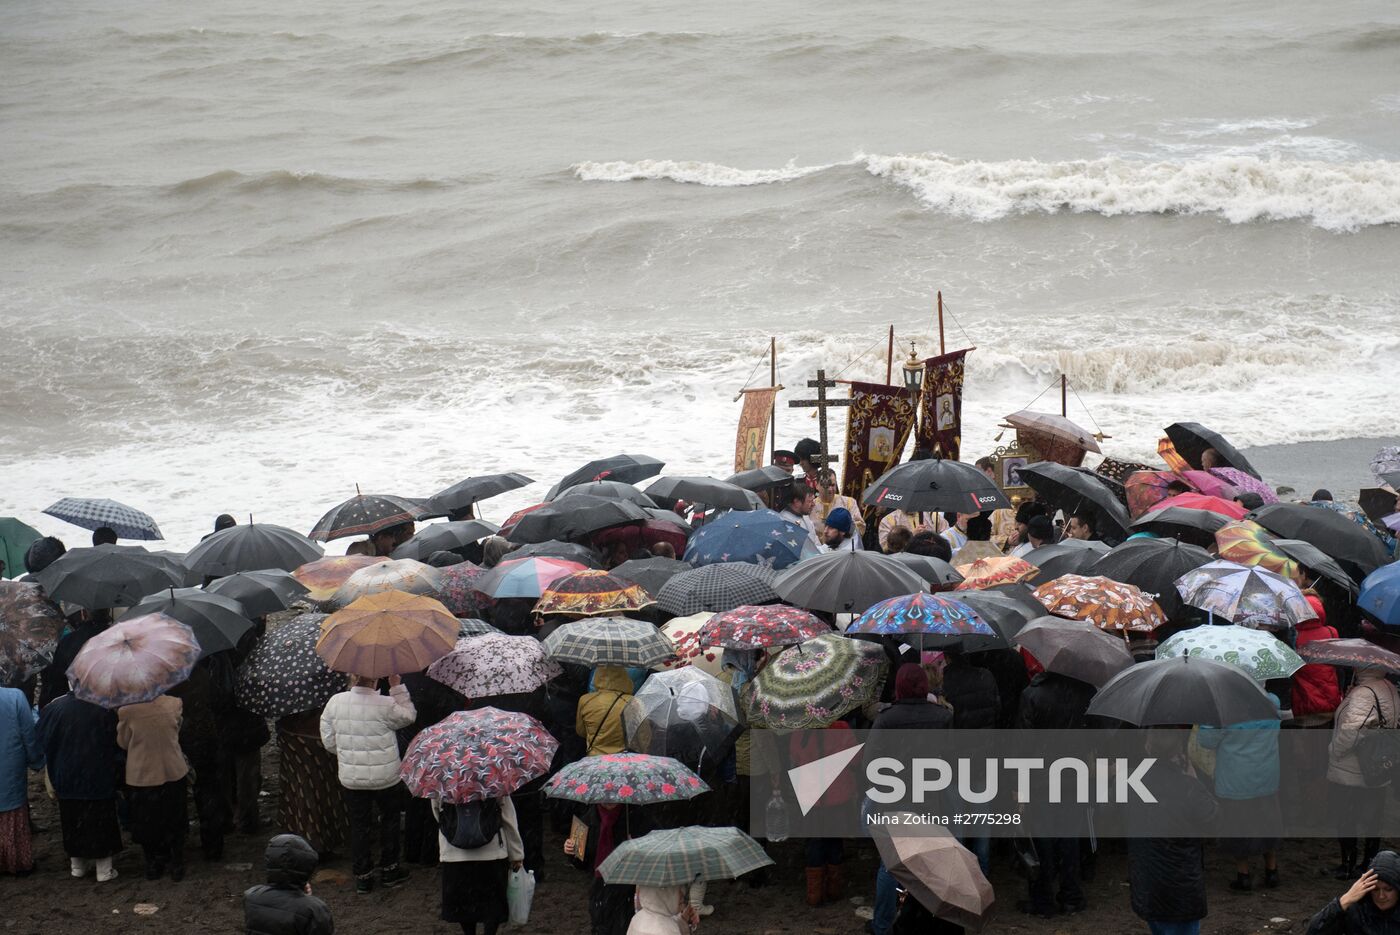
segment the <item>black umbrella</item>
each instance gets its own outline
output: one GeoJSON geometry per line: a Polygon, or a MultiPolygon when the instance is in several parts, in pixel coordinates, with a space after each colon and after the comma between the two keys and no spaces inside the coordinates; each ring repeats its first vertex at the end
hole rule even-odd
{"type": "Polygon", "coordinates": [[[1177,622],[1187,610],[1175,586],[1176,579],[1196,568],[1213,561],[1213,557],[1203,548],[1171,539],[1138,538],[1129,540],[1100,558],[1088,573],[1132,585],[1152,595],[1169,618],[1177,622]]]}
{"type": "Polygon", "coordinates": [[[553,540],[572,540],[606,528],[631,523],[640,523],[652,518],[644,509],[627,501],[583,495],[575,495],[558,500],[522,516],[506,538],[513,542],[529,543],[553,540]]]}
{"type": "Polygon", "coordinates": [[[666,557],[654,557],[644,559],[630,560],[613,568],[610,573],[614,576],[641,586],[649,593],[655,595],[668,580],[681,572],[690,570],[692,566],[686,562],[666,557]]]}
{"type": "Polygon", "coordinates": [[[1207,448],[1214,448],[1224,465],[1237,469],[1257,478],[1262,477],[1244,455],[1222,436],[1198,423],[1189,422],[1171,424],[1165,430],[1177,453],[1194,468],[1203,469],[1202,457],[1207,448]]]}
{"type": "Polygon", "coordinates": [[[1397,501],[1395,491],[1380,487],[1361,488],[1358,497],[1358,504],[1365,515],[1379,526],[1384,526],[1384,519],[1397,511],[1397,501]]]}
{"type": "Polygon", "coordinates": [[[1274,547],[1301,564],[1316,575],[1326,579],[1343,588],[1353,595],[1359,592],[1359,586],[1337,561],[1324,553],[1311,543],[1297,539],[1280,539],[1273,540],[1274,547]]]}
{"type": "Polygon", "coordinates": [[[603,480],[577,484],[562,491],[550,499],[556,501],[566,497],[580,494],[613,499],[626,500],[644,508],[655,508],[660,504],[636,486],[613,480],[603,480]]]}
{"type": "Polygon", "coordinates": [[[672,524],[687,534],[692,530],[692,525],[683,517],[671,510],[657,508],[646,510],[652,521],[672,524]]]}
{"type": "Polygon", "coordinates": [[[760,491],[790,484],[793,480],[793,475],[781,468],[773,465],[768,465],[736,473],[727,478],[725,482],[753,491],[760,491]]]}
{"type": "Polygon", "coordinates": [[[658,475],[664,467],[665,462],[643,455],[630,455],[622,454],[606,458],[593,460],[563,477],[549,492],[546,499],[551,500],[561,491],[578,484],[596,480],[611,480],[632,484],[658,475]]]}
{"type": "Polygon", "coordinates": [[[1047,671],[1080,680],[1096,687],[1104,685],[1116,675],[1134,664],[1134,660],[1124,640],[1107,632],[1088,621],[1072,620],[1047,615],[1034,619],[1017,633],[1015,642],[1032,655],[1047,671]]]}
{"type": "Polygon", "coordinates": [[[951,596],[971,607],[1009,641],[1029,622],[1046,614],[1046,607],[1036,599],[1032,588],[1021,583],[980,590],[956,591],[951,596]]]}
{"type": "Polygon", "coordinates": [[[1134,532],[1150,532],[1165,538],[1172,538],[1201,547],[1209,547],[1215,544],[1215,532],[1231,521],[1227,517],[1209,510],[1201,510],[1178,507],[1169,507],[1145,513],[1132,523],[1131,527],[1134,532]]]}
{"type": "Polygon", "coordinates": [[[1249,517],[1274,534],[1288,538],[1307,541],[1324,553],[1339,561],[1352,577],[1359,581],[1389,560],[1384,548],[1375,536],[1349,517],[1329,509],[1301,504],[1273,504],[1251,513],[1249,517]]]}
{"type": "Polygon", "coordinates": [[[510,560],[537,557],[547,557],[564,559],[582,564],[592,569],[602,569],[602,564],[597,553],[588,546],[576,543],[551,540],[542,542],[523,545],[512,549],[505,556],[503,560],[510,560]]]}
{"type": "Polygon", "coordinates": [[[811,610],[859,614],[880,601],[925,590],[927,583],[908,566],[878,552],[840,550],[800,561],[778,576],[775,587],[780,597],[789,604],[811,610]]]}
{"type": "Polygon", "coordinates": [[[279,525],[251,522],[246,525],[235,525],[211,534],[186,554],[184,564],[192,570],[207,576],[220,577],[238,572],[271,569],[293,570],[324,555],[324,550],[310,539],[291,529],[279,525]]]}
{"type": "Polygon", "coordinates": [[[261,617],[287,609],[292,603],[308,594],[309,590],[289,573],[278,569],[236,573],[219,579],[208,586],[207,592],[232,599],[241,605],[244,615],[251,618],[261,617]]]}
{"type": "Polygon", "coordinates": [[[245,615],[244,606],[234,599],[196,588],[171,589],[146,597],[130,611],[133,617],[153,613],[163,613],[180,621],[192,629],[201,649],[201,657],[217,652],[234,649],[242,636],[253,629],[253,624],[245,615]]]}
{"type": "Polygon", "coordinates": [[[750,491],[727,482],[704,476],[669,476],[658,479],[647,488],[647,494],[659,503],[682,500],[711,507],[744,511],[762,507],[761,501],[750,491]]]}
{"type": "Polygon", "coordinates": [[[1031,579],[1038,584],[1052,580],[1066,574],[1086,574],[1088,569],[1110,551],[1106,543],[1096,542],[1101,548],[1093,548],[1088,540],[1067,539],[1059,543],[1048,544],[1032,549],[1021,558],[1038,568],[1038,573],[1031,579]]]}
{"type": "Polygon", "coordinates": [[[323,515],[309,534],[309,538],[321,541],[363,535],[372,535],[381,530],[422,518],[426,512],[420,501],[394,495],[364,495],[358,494],[334,507],[323,515]]]}
{"type": "Polygon", "coordinates": [[[168,559],[186,569],[182,586],[187,587],[196,587],[201,585],[205,578],[204,574],[190,569],[185,564],[186,554],[168,550],[151,550],[150,554],[168,559]]]}
{"type": "Polygon", "coordinates": [[[1279,709],[1259,685],[1240,668],[1190,655],[1138,663],[1120,673],[1102,687],[1089,705],[1088,714],[1112,718],[1143,727],[1155,725],[1208,725],[1218,727],[1249,721],[1279,719],[1279,709]]]}
{"type": "Polygon", "coordinates": [[[415,535],[396,548],[390,555],[391,559],[412,559],[425,562],[435,552],[461,549],[483,538],[496,534],[499,528],[494,523],[474,519],[428,525],[418,529],[415,535]]]}
{"type": "Polygon", "coordinates": [[[1095,514],[1099,535],[1124,539],[1129,533],[1130,518],[1125,506],[1107,480],[1089,471],[1082,471],[1054,462],[1040,462],[1022,467],[1020,473],[1023,482],[1036,491],[1038,499],[1055,509],[1061,509],[1068,515],[1088,508],[1095,514]]]}
{"type": "Polygon", "coordinates": [[[911,513],[922,511],[976,513],[1013,506],[996,484],[975,467],[951,460],[929,459],[901,464],[883,474],[865,490],[862,502],[866,505],[902,510],[911,513]]]}
{"type": "Polygon", "coordinates": [[[478,502],[534,483],[532,479],[520,473],[502,473],[470,477],[444,489],[428,499],[426,516],[447,516],[465,509],[478,502]]]}
{"type": "Polygon", "coordinates": [[[134,605],[147,595],[167,588],[182,586],[189,571],[183,566],[137,546],[101,545],[71,549],[37,575],[35,579],[52,599],[90,609],[99,609],[134,605]]]}
{"type": "Polygon", "coordinates": [[[963,580],[963,576],[948,562],[936,557],[906,552],[897,552],[888,555],[889,558],[906,565],[922,578],[937,588],[950,588],[963,580]]]}

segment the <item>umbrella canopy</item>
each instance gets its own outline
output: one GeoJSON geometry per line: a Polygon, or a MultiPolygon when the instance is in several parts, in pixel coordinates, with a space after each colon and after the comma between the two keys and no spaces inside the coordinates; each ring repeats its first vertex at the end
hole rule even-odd
{"type": "Polygon", "coordinates": [[[322,558],[305,564],[292,571],[292,576],[308,590],[308,598],[317,602],[329,600],[339,588],[355,572],[368,566],[389,561],[388,557],[378,556],[348,555],[322,558]]]}
{"type": "Polygon", "coordinates": [[[1221,558],[1244,566],[1256,566],[1293,580],[1301,585],[1305,578],[1301,565],[1274,545],[1274,540],[1263,527],[1250,520],[1239,520],[1227,524],[1216,532],[1217,555],[1221,558]]]}
{"type": "MultiPolygon", "coordinates": [[[[1374,524],[1385,525],[1386,518],[1395,512],[1396,508],[1397,496],[1393,490],[1382,487],[1361,488],[1358,494],[1358,505],[1362,511],[1374,524]]],[[[1,526],[4,520],[0,520],[1,526]]]]}
{"type": "Polygon", "coordinates": [[[1032,549],[1023,555],[1024,561],[1036,568],[1036,573],[1030,580],[1042,583],[1067,574],[1088,574],[1091,567],[1109,552],[1106,543],[1098,543],[1103,549],[1086,548],[1092,540],[1067,539],[1059,543],[1049,544],[1032,549]]]}
{"type": "Polygon", "coordinates": [[[550,540],[542,543],[532,543],[514,547],[506,554],[506,560],[514,560],[526,558],[552,558],[576,563],[585,568],[602,568],[598,553],[589,546],[577,543],[550,540]]]}
{"type": "Polygon", "coordinates": [[[4,565],[0,572],[0,578],[16,578],[26,574],[25,554],[32,543],[42,537],[38,531],[13,517],[0,517],[0,564],[4,565]]]}
{"type": "Polygon", "coordinates": [[[476,502],[527,486],[535,481],[520,473],[500,473],[467,478],[440,491],[429,498],[426,504],[427,515],[451,515],[472,506],[476,502]]]}
{"type": "Polygon", "coordinates": [[[1356,522],[1340,513],[1303,504],[1274,504],[1254,512],[1250,517],[1270,532],[1287,538],[1304,540],[1338,561],[1358,581],[1390,560],[1379,540],[1356,522]]]}
{"type": "Polygon", "coordinates": [[[788,485],[793,481],[793,476],[782,468],[772,465],[767,465],[733,474],[724,480],[728,483],[755,492],[788,485]]]}
{"type": "Polygon", "coordinates": [[[647,487],[647,494],[659,503],[671,503],[680,500],[716,508],[742,511],[763,507],[751,491],[727,482],[704,476],[669,476],[660,478],[647,487]]]}
{"type": "MultiPolygon", "coordinates": [[[[992,886],[981,870],[977,857],[946,830],[939,828],[936,834],[924,833],[900,835],[881,832],[873,835],[884,866],[916,901],[936,917],[949,920],[967,929],[980,930],[992,912],[995,897],[992,886]]],[[[894,817],[895,822],[905,821],[900,817],[894,817]]]]}
{"type": "Polygon", "coordinates": [[[477,585],[477,589],[492,599],[521,598],[539,599],[554,581],[587,569],[579,563],[562,559],[542,557],[517,558],[512,558],[501,562],[482,576],[477,585]]]}
{"type": "Polygon", "coordinates": [[[245,616],[252,618],[261,617],[287,609],[296,601],[308,596],[309,590],[288,572],[278,569],[234,573],[212,582],[207,589],[208,593],[232,599],[239,603],[245,616]]]}
{"type": "Polygon", "coordinates": [[[910,513],[922,511],[975,513],[1002,508],[1012,508],[1011,503],[996,484],[975,467],[955,461],[927,459],[897,465],[875,480],[865,491],[862,500],[864,505],[903,510],[910,513]]]}
{"type": "Polygon", "coordinates": [[[476,618],[459,618],[459,638],[494,634],[503,632],[483,620],[476,618]]]}
{"type": "Polygon", "coordinates": [[[870,607],[847,627],[846,634],[896,635],[910,637],[909,641],[924,650],[956,643],[968,651],[1005,647],[1007,643],[998,632],[969,605],[950,596],[920,592],[882,601],[870,607]]]}
{"type": "Polygon", "coordinates": [[[1188,572],[1176,581],[1177,590],[1186,603],[1237,624],[1254,629],[1283,629],[1317,617],[1296,583],[1272,572],[1227,561],[1217,560],[1188,572]]]}
{"type": "Polygon", "coordinates": [[[265,718],[276,719],[304,711],[320,711],[329,699],[346,688],[346,676],[330,670],[315,649],[326,613],[305,613],[271,630],[257,644],[240,667],[235,685],[235,696],[240,706],[265,718]]]}
{"type": "Polygon", "coordinates": [[[921,591],[927,583],[907,566],[878,552],[839,550],[803,560],[778,576],[774,586],[780,597],[790,604],[813,610],[847,613],[858,613],[885,599],[921,591]]]}
{"type": "Polygon", "coordinates": [[[1370,463],[1370,468],[1377,478],[1384,480],[1388,475],[1400,474],[1400,446],[1391,445],[1382,447],[1373,458],[1370,463]]]}
{"type": "Polygon", "coordinates": [[[860,707],[878,695],[887,665],[883,647],[832,633],[820,636],[782,651],[743,687],[743,703],[750,722],[756,726],[787,730],[826,727],[854,708],[860,707]]]}
{"type": "Polygon", "coordinates": [[[660,632],[675,645],[675,657],[654,667],[663,670],[670,670],[693,666],[711,675],[718,676],[722,673],[722,648],[715,644],[706,645],[700,642],[698,634],[702,627],[714,616],[706,611],[687,616],[675,617],[662,626],[660,632]]]}
{"type": "Polygon", "coordinates": [[[1143,727],[1158,725],[1206,725],[1220,727],[1249,721],[1278,719],[1280,713],[1276,704],[1252,678],[1235,666],[1198,657],[1182,656],[1171,659],[1159,659],[1134,665],[1120,673],[1101,688],[1089,705],[1088,714],[1113,718],[1143,727]]]}
{"type": "Polygon", "coordinates": [[[134,605],[147,595],[167,588],[183,586],[187,569],[166,558],[152,554],[140,546],[101,545],[93,547],[71,549],[34,577],[52,599],[90,609],[99,609],[134,605]]]}
{"type": "Polygon", "coordinates": [[[731,562],[706,565],[676,575],[664,584],[657,596],[657,604],[663,611],[679,616],[685,616],[706,611],[714,613],[745,605],[764,604],[779,600],[774,586],[775,576],[770,569],[747,563],[731,562]]]}
{"type": "Polygon", "coordinates": [[[897,552],[889,555],[888,557],[909,567],[921,578],[931,584],[934,590],[943,590],[951,588],[963,580],[962,576],[951,564],[940,558],[906,552],[897,552]]]}
{"type": "Polygon", "coordinates": [[[603,666],[650,667],[669,659],[675,654],[675,646],[650,623],[622,618],[590,618],[561,625],[544,640],[544,648],[551,659],[592,667],[603,666]]]}
{"type": "Polygon", "coordinates": [[[187,554],[168,550],[150,550],[150,554],[166,559],[185,569],[182,581],[182,587],[198,587],[204,583],[206,576],[199,572],[191,570],[183,564],[187,554]]]}
{"type": "Polygon", "coordinates": [[[1145,539],[1129,540],[1099,558],[1087,574],[1104,577],[1134,586],[1153,597],[1169,619],[1178,620],[1187,606],[1181,600],[1175,585],[1176,580],[1189,571],[1211,562],[1213,558],[1205,549],[1173,539],[1145,539]]]}
{"type": "Polygon", "coordinates": [[[1148,471],[1136,471],[1127,478],[1125,485],[1130,517],[1134,520],[1155,509],[1160,502],[1172,495],[1168,485],[1179,483],[1191,486],[1184,478],[1170,471],[1148,471]]]}
{"type": "Polygon", "coordinates": [[[623,454],[591,461],[563,477],[549,492],[546,499],[554,499],[560,491],[579,484],[599,480],[609,480],[631,484],[659,475],[666,462],[647,456],[623,454]]]}
{"type": "Polygon", "coordinates": [[[1045,614],[1045,608],[1035,596],[1034,590],[1026,584],[1015,584],[979,591],[958,592],[955,596],[959,602],[972,608],[977,614],[1007,640],[1011,639],[1025,624],[1045,614]]]}
{"type": "Polygon", "coordinates": [[[605,571],[586,569],[555,580],[542,594],[534,608],[536,614],[567,614],[587,617],[615,615],[638,610],[656,603],[641,586],[626,581],[605,571]]]}
{"type": "Polygon", "coordinates": [[[363,596],[324,620],[317,650],[330,668],[366,677],[378,678],[423,670],[454,647],[459,626],[455,618],[441,603],[431,598],[393,591],[363,596]]]}
{"type": "Polygon", "coordinates": [[[393,550],[389,557],[393,559],[411,559],[424,562],[436,551],[457,551],[483,538],[494,535],[498,532],[499,527],[483,520],[472,519],[424,526],[416,531],[415,535],[393,550]]]}
{"type": "Polygon", "coordinates": [[[330,509],[316,524],[309,534],[309,538],[320,541],[364,535],[372,536],[379,531],[422,518],[427,511],[420,501],[393,495],[362,495],[357,492],[355,496],[330,509]]]}
{"type": "Polygon", "coordinates": [[[487,707],[466,711],[457,711],[419,732],[405,751],[399,774],[412,796],[459,804],[507,796],[548,771],[559,744],[539,721],[525,714],[487,707]]]}
{"type": "Polygon", "coordinates": [[[439,569],[411,559],[400,559],[374,564],[353,572],[336,591],[331,600],[339,607],[344,607],[361,597],[393,591],[436,597],[441,591],[442,581],[439,569]]]}
{"type": "Polygon", "coordinates": [[[150,614],[125,619],[89,639],[78,653],[67,672],[72,694],[77,698],[109,709],[150,701],[188,678],[200,655],[200,647],[189,626],[162,614],[150,614]]]}
{"type": "Polygon", "coordinates": [[[1087,621],[1065,619],[1052,616],[1042,616],[1025,625],[1016,635],[1015,642],[1038,661],[1046,671],[1077,679],[1097,687],[1104,685],[1120,672],[1134,664],[1134,659],[1125,642],[1087,621]]]}
{"type": "Polygon", "coordinates": [[[1160,537],[1175,539],[1198,547],[1207,548],[1215,544],[1215,533],[1231,521],[1228,517],[1212,511],[1179,507],[1168,507],[1147,512],[1132,523],[1133,532],[1148,532],[1160,537]]]}
{"type": "Polygon", "coordinates": [[[1093,433],[1088,431],[1067,418],[1060,415],[1029,410],[1021,410],[1005,417],[1007,424],[1019,430],[1023,430],[1059,441],[1069,443],[1090,452],[1101,453],[1101,449],[1093,433]]]}
{"type": "Polygon", "coordinates": [[[1195,510],[1203,510],[1213,512],[1232,520],[1243,519],[1247,511],[1244,507],[1234,501],[1198,493],[1185,493],[1166,498],[1157,504],[1157,511],[1173,507],[1195,510]]]}
{"type": "Polygon", "coordinates": [[[610,527],[632,523],[645,523],[650,517],[643,508],[629,501],[583,494],[577,494],[561,498],[524,514],[512,525],[503,528],[506,538],[513,542],[528,543],[577,539],[610,527]]]}
{"type": "Polygon", "coordinates": [[[658,501],[635,486],[613,480],[601,480],[578,484],[561,491],[549,500],[557,500],[567,496],[586,495],[627,501],[649,510],[658,506],[658,501]]]}
{"type": "Polygon", "coordinates": [[[1304,660],[1290,647],[1266,632],[1234,625],[1203,625],[1179,632],[1157,647],[1156,658],[1165,659],[1186,655],[1202,657],[1238,667],[1260,684],[1270,679],[1287,678],[1304,665],[1304,660]]]}
{"type": "Polygon", "coordinates": [[[1034,595],[1053,615],[1091,622],[1102,629],[1135,632],[1149,632],[1166,623],[1166,617],[1153,599],[1136,587],[1100,576],[1067,575],[1037,587],[1034,595]]]}
{"type": "Polygon", "coordinates": [[[651,594],[657,594],[665,583],[677,574],[692,569],[690,565],[683,561],[662,557],[629,560],[612,569],[611,574],[617,578],[637,584],[651,594]]]}
{"type": "Polygon", "coordinates": [[[661,887],[681,886],[699,880],[734,879],[746,873],[775,863],[755,840],[735,827],[692,826],[656,831],[620,843],[599,866],[598,871],[606,883],[661,887]]]}
{"type": "Polygon", "coordinates": [[[439,585],[436,597],[457,617],[478,617],[495,603],[479,590],[488,570],[469,562],[461,562],[454,565],[436,569],[439,585]]]}
{"type": "Polygon", "coordinates": [[[956,566],[956,570],[963,576],[963,580],[956,585],[955,590],[960,592],[1016,583],[1033,579],[1037,573],[1037,568],[1024,559],[1010,556],[978,559],[966,565],[956,566]]]}
{"type": "Polygon", "coordinates": [[[65,624],[65,619],[59,607],[34,583],[0,581],[0,686],[16,687],[26,681],[50,663],[65,624]]]}
{"type": "Polygon", "coordinates": [[[244,571],[275,569],[290,571],[324,556],[324,550],[314,542],[291,529],[271,524],[250,522],[246,525],[234,525],[214,533],[203,540],[185,555],[184,564],[192,570],[207,576],[220,577],[244,571]]]}
{"type": "Polygon", "coordinates": [[[1354,595],[1358,588],[1358,584],[1338,562],[1308,542],[1294,539],[1276,538],[1273,542],[1274,547],[1300,564],[1306,574],[1330,581],[1354,595]]]}
{"type": "Polygon", "coordinates": [[[1309,506],[1332,511],[1347,517],[1377,538],[1381,544],[1383,552],[1388,556],[1394,552],[1397,542],[1383,518],[1381,522],[1376,522],[1362,510],[1349,504],[1331,500],[1310,501],[1309,506]]]}
{"type": "Polygon", "coordinates": [[[131,615],[161,614],[171,617],[190,627],[199,643],[202,657],[213,653],[235,649],[242,637],[253,629],[253,625],[246,615],[242,605],[236,600],[196,588],[171,589],[146,597],[131,609],[131,615]]]}
{"type": "Polygon", "coordinates": [[[1273,487],[1259,479],[1245,472],[1235,468],[1212,468],[1209,473],[1233,487],[1236,493],[1254,493],[1260,496],[1266,505],[1279,502],[1277,495],[1273,487]]]}
{"type": "Polygon", "coordinates": [[[1130,520],[1128,512],[1106,480],[1088,471],[1082,471],[1053,462],[1046,461],[1022,467],[1020,473],[1023,482],[1036,491],[1038,499],[1055,509],[1063,510],[1068,515],[1087,509],[1093,511],[1100,534],[1121,538],[1127,536],[1130,520]]]}
{"type": "Polygon", "coordinates": [[[651,674],[623,709],[623,723],[628,749],[637,752],[671,757],[700,769],[723,758],[744,728],[735,706],[734,692],[728,684],[693,666],[651,674]]]}
{"type": "Polygon", "coordinates": [[[93,530],[105,527],[113,530],[120,539],[148,540],[162,540],[163,536],[152,517],[144,512],[111,499],[65,497],[46,508],[43,512],[84,529],[93,530]]]}
{"type": "MultiPolygon", "coordinates": [[[[1394,563],[1383,567],[1372,573],[1363,581],[1357,604],[1365,612],[1384,626],[1400,626],[1400,563],[1394,563]]],[[[0,619],[4,619],[4,612],[0,609],[0,619]]]]}
{"type": "Polygon", "coordinates": [[[700,645],[740,649],[760,649],[797,644],[832,630],[828,625],[811,614],[798,608],[781,605],[745,605],[712,615],[698,632],[696,638],[700,645]]]}
{"type": "Polygon", "coordinates": [[[1260,474],[1240,452],[1221,435],[1195,422],[1173,423],[1164,430],[1179,455],[1195,468],[1204,469],[1202,458],[1207,449],[1214,449],[1225,466],[1237,469],[1255,478],[1261,478],[1260,474]]]}
{"type": "Polygon", "coordinates": [[[544,786],[546,796],[587,804],[620,804],[641,805],[688,800],[708,791],[709,787],[689,768],[674,758],[637,753],[624,753],[589,756],[565,766],[544,786]]]}
{"type": "Polygon", "coordinates": [[[1299,648],[1298,653],[1305,662],[1364,669],[1369,668],[1380,668],[1392,673],[1400,674],[1400,655],[1365,639],[1351,638],[1347,639],[1325,639],[1308,642],[1299,648]]]}
{"type": "Polygon", "coordinates": [[[684,555],[684,560],[697,567],[718,563],[747,563],[773,569],[783,569],[795,563],[811,550],[808,533],[804,528],[786,520],[771,510],[761,509],[741,512],[727,511],[712,519],[691,536],[684,555]]]}
{"type": "Polygon", "coordinates": [[[511,636],[500,632],[459,638],[453,650],[432,664],[427,671],[428,676],[470,699],[489,696],[530,693],[563,673],[560,666],[548,659],[541,643],[532,636],[511,636]]]}

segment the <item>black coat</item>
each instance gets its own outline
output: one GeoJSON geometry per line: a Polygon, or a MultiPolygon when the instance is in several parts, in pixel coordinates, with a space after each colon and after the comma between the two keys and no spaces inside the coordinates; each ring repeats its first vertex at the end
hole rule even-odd
{"type": "Polygon", "coordinates": [[[245,923],[247,935],[333,935],[334,927],[330,911],[323,901],[302,891],[299,887],[284,885],[258,885],[246,891],[244,897],[245,923]]]}
{"type": "Polygon", "coordinates": [[[947,729],[953,725],[954,714],[946,707],[929,701],[925,698],[898,700],[877,714],[872,729],[876,730],[947,729]]]}
{"type": "Polygon", "coordinates": [[[60,639],[53,655],[53,661],[42,671],[42,688],[39,700],[39,705],[41,709],[70,690],[66,673],[79,652],[88,640],[104,631],[108,624],[83,621],[76,624],[60,639]]]}
{"type": "Polygon", "coordinates": [[[984,669],[960,661],[949,664],[943,674],[944,696],[953,707],[953,727],[957,729],[990,729],[996,727],[1000,706],[999,692],[994,676],[984,669]]]}
{"type": "Polygon", "coordinates": [[[1313,917],[1305,935],[1400,935],[1400,910],[1394,909],[1384,912],[1377,908],[1368,894],[1348,909],[1343,910],[1338,899],[1334,899],[1313,917]]]}
{"type": "Polygon", "coordinates": [[[40,742],[44,749],[50,779],[58,798],[71,800],[103,800],[113,798],[116,794],[120,753],[116,738],[117,716],[115,712],[66,694],[56,699],[42,710],[37,727],[40,742]]]}
{"type": "Polygon", "coordinates": [[[1066,730],[1083,729],[1088,706],[1096,693],[1096,689],[1087,683],[1056,673],[1043,672],[1036,675],[1022,692],[1016,726],[1021,729],[1066,730]]]}
{"type": "MultiPolygon", "coordinates": [[[[1204,918],[1207,912],[1203,862],[1203,843],[1201,838],[1158,838],[1143,837],[1128,839],[1130,896],[1132,909],[1143,920],[1161,922],[1188,922],[1204,918]]],[[[1169,771],[1153,783],[1153,791],[1159,801],[1184,822],[1205,832],[1217,811],[1215,801],[1197,780],[1181,772],[1169,771]]]]}

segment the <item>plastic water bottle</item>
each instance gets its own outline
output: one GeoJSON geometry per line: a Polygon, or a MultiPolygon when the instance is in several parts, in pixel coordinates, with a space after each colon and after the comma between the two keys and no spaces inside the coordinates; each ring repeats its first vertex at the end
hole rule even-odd
{"type": "Polygon", "coordinates": [[[788,808],[780,791],[775,789],[766,807],[765,816],[765,828],[767,840],[774,843],[781,842],[788,838],[790,830],[790,820],[788,808]]]}

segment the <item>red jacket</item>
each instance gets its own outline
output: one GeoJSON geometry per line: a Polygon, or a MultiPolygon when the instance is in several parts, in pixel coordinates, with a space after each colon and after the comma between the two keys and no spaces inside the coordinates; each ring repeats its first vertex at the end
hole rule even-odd
{"type": "MultiPolygon", "coordinates": [[[[1307,664],[1292,675],[1292,711],[1295,717],[1300,715],[1334,712],[1342,701],[1335,667],[1324,664],[1307,664]]],[[[1304,622],[1298,625],[1296,633],[1296,646],[1300,649],[1309,642],[1321,639],[1334,639],[1338,637],[1337,630],[1327,625],[1320,600],[1310,594],[1306,598],[1318,615],[1317,619],[1304,622]]]]}

